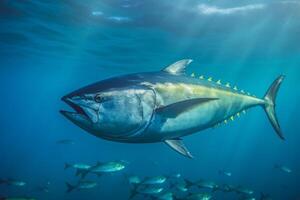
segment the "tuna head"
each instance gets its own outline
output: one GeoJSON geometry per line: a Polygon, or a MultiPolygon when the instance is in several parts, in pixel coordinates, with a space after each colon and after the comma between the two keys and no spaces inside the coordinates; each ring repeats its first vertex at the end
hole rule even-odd
{"type": "Polygon", "coordinates": [[[152,117],[155,103],[155,95],[153,91],[147,88],[132,86],[108,88],[104,88],[98,83],[83,88],[63,97],[62,100],[74,109],[74,112],[64,111],[60,112],[71,121],[83,129],[91,133],[92,134],[105,139],[128,142],[133,136],[137,135],[146,129],[152,117]]]}

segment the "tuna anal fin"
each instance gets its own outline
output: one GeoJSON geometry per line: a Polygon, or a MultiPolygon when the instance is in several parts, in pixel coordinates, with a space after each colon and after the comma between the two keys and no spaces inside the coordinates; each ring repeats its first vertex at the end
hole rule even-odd
{"type": "Polygon", "coordinates": [[[181,75],[185,73],[185,71],[186,67],[193,61],[190,59],[183,59],[185,60],[181,60],[176,62],[162,70],[162,71],[175,75],[181,75]]]}
{"type": "Polygon", "coordinates": [[[172,139],[168,140],[163,141],[170,147],[174,150],[182,155],[183,155],[189,158],[193,158],[193,157],[189,151],[185,146],[181,140],[179,139],[172,139]]]}
{"type": "Polygon", "coordinates": [[[203,103],[205,103],[210,101],[217,100],[217,98],[194,98],[196,99],[191,99],[182,101],[158,108],[156,109],[156,113],[160,114],[167,118],[174,118],[181,114],[182,113],[186,112],[195,107],[203,103]]]}

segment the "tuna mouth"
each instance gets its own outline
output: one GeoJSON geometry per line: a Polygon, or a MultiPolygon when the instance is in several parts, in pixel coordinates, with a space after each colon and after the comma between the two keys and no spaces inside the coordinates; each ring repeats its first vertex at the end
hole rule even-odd
{"type": "Polygon", "coordinates": [[[60,114],[61,113],[68,118],[69,118],[70,115],[80,115],[86,117],[88,120],[89,118],[89,117],[86,113],[83,108],[78,105],[74,103],[73,103],[71,99],[65,96],[60,99],[67,104],[74,110],[73,112],[71,111],[60,110],[60,114]]]}

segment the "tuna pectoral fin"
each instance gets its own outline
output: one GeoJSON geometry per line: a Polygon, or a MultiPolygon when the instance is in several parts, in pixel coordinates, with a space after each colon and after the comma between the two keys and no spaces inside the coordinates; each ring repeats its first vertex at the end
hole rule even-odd
{"type": "Polygon", "coordinates": [[[156,109],[156,113],[160,114],[165,117],[168,118],[174,118],[181,114],[182,113],[186,112],[195,107],[199,105],[210,101],[216,100],[219,98],[193,98],[195,99],[191,99],[178,102],[165,106],[161,107],[156,109]]]}
{"type": "Polygon", "coordinates": [[[174,150],[182,155],[183,155],[189,158],[193,158],[193,157],[189,151],[185,146],[181,140],[179,139],[173,139],[169,140],[165,140],[164,142],[170,147],[174,150]]]}
{"type": "Polygon", "coordinates": [[[271,123],[277,134],[280,138],[284,140],[284,136],[283,135],[279,124],[276,116],[275,109],[275,102],[278,90],[284,78],[285,77],[281,75],[274,81],[268,90],[264,98],[265,101],[264,108],[271,123]]]}

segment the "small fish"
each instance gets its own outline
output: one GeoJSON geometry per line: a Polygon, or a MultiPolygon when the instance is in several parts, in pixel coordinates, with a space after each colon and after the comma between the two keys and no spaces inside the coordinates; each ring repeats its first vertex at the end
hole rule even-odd
{"type": "Polygon", "coordinates": [[[274,165],[274,168],[277,169],[278,169],[286,173],[292,173],[292,171],[289,167],[281,165],[274,165]]]}
{"type": "Polygon", "coordinates": [[[98,185],[97,182],[91,181],[79,181],[76,185],[72,185],[66,182],[67,189],[67,193],[69,193],[74,190],[90,189],[94,188],[98,185]]]}
{"type": "Polygon", "coordinates": [[[61,139],[63,140],[59,140],[58,139],[57,144],[64,144],[69,145],[73,145],[76,143],[72,140],[68,139],[61,139]]]}
{"type": "Polygon", "coordinates": [[[245,197],[240,198],[240,200],[256,200],[256,198],[254,197],[249,197],[245,196],[245,197]]]}
{"type": "Polygon", "coordinates": [[[183,192],[187,192],[188,190],[187,186],[185,182],[181,182],[176,184],[175,183],[175,188],[180,191],[183,192]]]}
{"type": "Polygon", "coordinates": [[[36,191],[47,193],[49,193],[49,185],[51,184],[50,181],[48,181],[44,184],[40,185],[37,187],[36,186],[36,191]]]}
{"type": "Polygon", "coordinates": [[[227,184],[225,184],[223,185],[218,187],[218,191],[219,190],[223,192],[233,192],[235,190],[235,186],[227,184]]]}
{"type": "Polygon", "coordinates": [[[154,186],[150,185],[152,186],[142,186],[142,187],[139,185],[137,185],[132,189],[129,199],[131,199],[137,195],[138,194],[145,195],[147,195],[145,196],[150,195],[150,196],[159,194],[165,189],[162,187],[154,186]]]}
{"type": "Polygon", "coordinates": [[[172,178],[180,178],[181,176],[181,174],[179,173],[177,173],[170,176],[172,178]]]}
{"type": "Polygon", "coordinates": [[[186,179],[185,180],[185,181],[187,185],[188,188],[192,186],[195,186],[199,188],[203,188],[212,189],[213,191],[217,190],[219,186],[215,183],[211,181],[200,180],[195,182],[190,181],[186,179]]]}
{"type": "Polygon", "coordinates": [[[219,170],[219,175],[222,175],[230,177],[232,176],[232,173],[224,170],[219,170]]]}
{"type": "Polygon", "coordinates": [[[235,188],[235,190],[234,190],[236,193],[248,195],[251,195],[255,192],[252,190],[241,186],[237,186],[239,187],[235,188]]]}
{"type": "Polygon", "coordinates": [[[49,187],[47,186],[39,186],[35,189],[40,192],[49,193],[49,187]]]}
{"type": "Polygon", "coordinates": [[[65,163],[65,165],[64,169],[75,168],[73,169],[82,170],[88,170],[92,167],[91,166],[86,164],[80,163],[73,164],[65,163]]]}
{"type": "Polygon", "coordinates": [[[125,167],[124,163],[120,162],[110,162],[102,163],[98,162],[96,166],[92,167],[89,169],[91,173],[92,172],[96,173],[98,172],[102,173],[109,172],[114,172],[123,170],[125,167]]]}
{"type": "Polygon", "coordinates": [[[164,176],[155,176],[153,177],[146,177],[141,183],[141,184],[148,185],[162,184],[166,182],[167,178],[164,176]]]}
{"type": "Polygon", "coordinates": [[[196,194],[191,194],[183,198],[176,198],[176,200],[208,200],[212,199],[212,195],[208,193],[194,193],[196,194]]]}
{"type": "Polygon", "coordinates": [[[113,161],[111,162],[107,162],[103,163],[99,162],[94,166],[93,166],[86,170],[83,170],[77,173],[79,176],[80,174],[83,179],[87,174],[91,173],[95,174],[99,176],[103,175],[104,173],[108,173],[117,172],[122,170],[126,167],[124,163],[122,162],[117,161],[113,161]]]}
{"type": "Polygon", "coordinates": [[[174,196],[172,192],[165,192],[167,193],[160,194],[154,197],[155,199],[160,200],[173,200],[174,198],[174,196]]]}
{"type": "Polygon", "coordinates": [[[36,198],[28,197],[0,197],[0,200],[36,200],[36,198]]]}
{"type": "Polygon", "coordinates": [[[26,185],[26,182],[18,180],[12,179],[2,179],[1,181],[0,179],[0,184],[3,184],[15,186],[22,187],[26,185]]]}
{"type": "Polygon", "coordinates": [[[129,184],[139,184],[143,181],[137,176],[129,176],[128,179],[129,184]]]}

